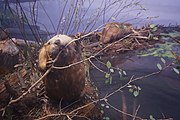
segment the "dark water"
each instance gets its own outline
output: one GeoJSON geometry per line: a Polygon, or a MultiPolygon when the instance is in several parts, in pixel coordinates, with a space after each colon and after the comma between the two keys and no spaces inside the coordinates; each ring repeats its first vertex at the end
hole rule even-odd
{"type": "MultiPolygon", "coordinates": [[[[137,85],[142,89],[137,97],[135,97],[129,92],[127,87],[120,92],[114,94],[108,99],[109,103],[118,109],[122,110],[122,94],[124,95],[126,103],[128,113],[133,114],[133,111],[140,105],[137,116],[144,118],[149,118],[150,115],[152,115],[156,118],[172,118],[175,120],[180,120],[180,76],[175,73],[172,69],[173,68],[169,68],[163,71],[159,74],[155,75],[149,77],[132,83],[131,85],[137,85]]],[[[111,93],[123,85],[127,83],[131,76],[134,75],[134,78],[152,73],[158,71],[156,64],[161,62],[160,57],[154,57],[150,56],[146,57],[139,57],[133,53],[128,53],[121,55],[112,58],[108,58],[104,61],[110,60],[113,66],[123,69],[127,72],[127,76],[124,76],[124,80],[120,79],[118,72],[116,72],[111,76],[113,76],[113,80],[112,84],[106,84],[104,74],[95,69],[91,69],[91,75],[101,94],[101,97],[104,97],[107,93],[111,93]]],[[[113,120],[119,120],[122,114],[111,108],[104,107],[104,111],[106,111],[104,116],[108,116],[113,120]]],[[[95,62],[100,68],[105,68],[104,66],[99,64],[95,62]]],[[[170,60],[166,60],[167,62],[171,62],[170,60]]],[[[129,117],[130,120],[133,118],[129,117]]]]}

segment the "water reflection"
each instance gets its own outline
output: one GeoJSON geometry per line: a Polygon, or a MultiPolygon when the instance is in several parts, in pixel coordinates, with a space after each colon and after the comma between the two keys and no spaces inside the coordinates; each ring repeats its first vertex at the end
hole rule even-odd
{"type": "MultiPolygon", "coordinates": [[[[142,91],[141,89],[139,96],[135,97],[129,92],[128,88],[123,89],[123,93],[125,97],[126,101],[127,109],[128,113],[133,114],[136,108],[140,105],[140,108],[137,115],[143,118],[149,118],[150,115],[153,115],[156,119],[159,118],[172,118],[176,120],[180,119],[179,110],[180,112],[180,101],[179,103],[180,95],[180,87],[179,89],[180,83],[179,76],[170,68],[167,69],[159,74],[133,82],[132,86],[133,85],[136,85],[141,87],[142,91]]],[[[127,83],[131,76],[134,75],[134,78],[146,75],[159,70],[158,69],[156,65],[156,64],[161,62],[160,58],[158,57],[154,57],[150,56],[146,57],[140,57],[132,54],[126,53],[125,52],[124,56],[130,56],[123,59],[122,55],[119,57],[109,58],[104,61],[110,60],[114,66],[118,67],[126,71],[127,75],[124,80],[120,80],[118,72],[115,72],[115,74],[113,74],[113,82],[110,86],[110,84],[105,84],[105,79],[104,74],[103,74],[97,70],[93,69],[91,71],[92,78],[99,89],[101,94],[101,97],[105,96],[108,93],[110,93],[127,83]]],[[[122,92],[118,92],[112,96],[108,99],[110,104],[119,109],[122,110],[122,92]]],[[[111,119],[116,120],[121,118],[121,114],[115,110],[113,109],[107,109],[105,108],[106,113],[105,116],[109,116],[111,119]]],[[[96,64],[101,68],[103,68],[102,65],[96,64]]],[[[168,64],[172,61],[166,60],[168,64]]]]}

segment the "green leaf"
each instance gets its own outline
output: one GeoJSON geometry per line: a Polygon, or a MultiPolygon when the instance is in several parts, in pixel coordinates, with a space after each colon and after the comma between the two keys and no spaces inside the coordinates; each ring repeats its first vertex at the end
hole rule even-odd
{"type": "Polygon", "coordinates": [[[106,98],[103,100],[106,102],[109,100],[106,98]]]}
{"type": "Polygon", "coordinates": [[[105,75],[105,78],[109,78],[110,76],[109,72],[108,74],[107,72],[105,75]]]}
{"type": "Polygon", "coordinates": [[[153,32],[157,31],[157,27],[155,26],[152,30],[153,32]]]}
{"type": "Polygon", "coordinates": [[[157,66],[159,70],[162,70],[162,68],[161,64],[158,63],[157,66]]]}
{"type": "Polygon", "coordinates": [[[124,75],[127,75],[126,71],[122,71],[124,75]]]}
{"type": "Polygon", "coordinates": [[[151,114],[150,116],[150,120],[155,120],[155,119],[151,114]]]}
{"type": "Polygon", "coordinates": [[[119,73],[120,78],[122,78],[122,72],[121,71],[117,72],[119,73]]]}
{"type": "Polygon", "coordinates": [[[110,84],[112,84],[112,76],[110,76],[109,81],[110,84]]]}
{"type": "Polygon", "coordinates": [[[150,119],[154,118],[152,117],[154,116],[150,115],[150,119]]]}
{"type": "Polygon", "coordinates": [[[117,72],[119,73],[120,77],[122,77],[122,71],[117,72]]]}
{"type": "Polygon", "coordinates": [[[165,65],[166,62],[164,58],[161,58],[161,60],[165,65]]]}
{"type": "Polygon", "coordinates": [[[107,78],[105,81],[105,84],[109,83],[109,80],[107,78]]]}
{"type": "Polygon", "coordinates": [[[110,118],[108,117],[103,117],[104,120],[110,120],[110,118]]]}
{"type": "Polygon", "coordinates": [[[139,91],[134,91],[133,94],[136,98],[139,94],[139,91]]]}
{"type": "Polygon", "coordinates": [[[180,74],[179,70],[175,68],[173,68],[174,72],[177,72],[175,73],[180,74]]]}
{"type": "Polygon", "coordinates": [[[112,73],[114,73],[114,69],[111,68],[110,71],[112,73]]]}
{"type": "Polygon", "coordinates": [[[131,88],[130,87],[129,92],[133,93],[133,89],[131,88]]]}
{"type": "Polygon", "coordinates": [[[109,109],[109,107],[110,106],[106,105],[106,108],[109,109]]]}
{"type": "Polygon", "coordinates": [[[112,66],[109,60],[106,64],[107,68],[111,68],[112,66]]]}
{"type": "Polygon", "coordinates": [[[104,105],[106,104],[101,104],[102,107],[106,106],[104,105]]]}
{"type": "Polygon", "coordinates": [[[141,89],[138,85],[138,90],[142,90],[141,89]]]}
{"type": "Polygon", "coordinates": [[[156,25],[155,24],[151,24],[149,27],[153,29],[156,25]]]}
{"type": "Polygon", "coordinates": [[[110,120],[110,118],[108,117],[106,117],[106,120],[110,120]]]}
{"type": "Polygon", "coordinates": [[[158,37],[153,37],[153,40],[158,40],[158,37]]]}
{"type": "Polygon", "coordinates": [[[126,86],[129,88],[134,87],[131,85],[126,86]]]}
{"type": "Polygon", "coordinates": [[[100,110],[103,115],[104,113],[104,111],[102,110],[100,110]]]}

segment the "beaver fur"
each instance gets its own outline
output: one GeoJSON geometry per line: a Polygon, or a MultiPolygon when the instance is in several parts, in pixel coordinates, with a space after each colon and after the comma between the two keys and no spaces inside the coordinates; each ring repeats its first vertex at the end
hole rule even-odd
{"type": "Polygon", "coordinates": [[[131,24],[127,23],[111,22],[113,23],[107,23],[104,28],[102,32],[102,34],[100,38],[100,42],[102,43],[106,43],[111,42],[120,38],[130,33],[131,33],[133,28],[131,24]]]}
{"type": "MultiPolygon", "coordinates": [[[[70,67],[63,69],[52,69],[46,77],[44,81],[45,85],[46,94],[50,99],[60,101],[60,100],[69,101],[73,101],[79,99],[83,90],[85,86],[85,76],[86,78],[85,71],[85,67],[84,63],[79,63],[81,64],[74,65],[70,67]]],[[[40,51],[39,56],[39,66],[41,70],[45,72],[48,68],[48,63],[56,58],[57,54],[61,51],[61,52],[57,60],[54,65],[57,67],[61,67],[65,66],[81,61],[82,59],[81,51],[79,47],[81,47],[75,42],[70,43],[72,44],[67,45],[67,44],[72,41],[72,38],[68,36],[64,35],[57,35],[52,38],[46,43],[45,43],[40,51]]]]}

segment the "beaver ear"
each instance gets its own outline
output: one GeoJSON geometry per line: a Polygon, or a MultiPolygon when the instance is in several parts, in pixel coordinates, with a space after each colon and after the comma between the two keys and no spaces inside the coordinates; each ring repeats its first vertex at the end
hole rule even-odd
{"type": "Polygon", "coordinates": [[[48,57],[47,59],[48,56],[47,55],[45,44],[40,51],[39,56],[39,68],[43,70],[45,70],[47,61],[48,57]]]}

